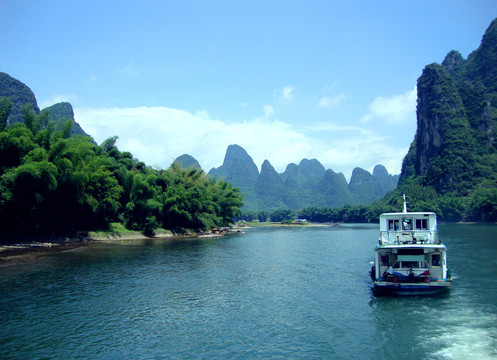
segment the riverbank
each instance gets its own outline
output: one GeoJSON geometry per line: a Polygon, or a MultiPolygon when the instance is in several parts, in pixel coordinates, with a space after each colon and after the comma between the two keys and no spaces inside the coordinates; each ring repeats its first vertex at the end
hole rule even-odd
{"type": "Polygon", "coordinates": [[[86,233],[80,233],[76,236],[70,237],[61,237],[43,241],[38,241],[31,239],[27,239],[16,241],[11,244],[0,245],[0,268],[34,261],[41,257],[61,251],[65,251],[84,246],[88,246],[94,243],[115,243],[124,241],[129,242],[154,240],[196,238],[221,237],[230,234],[243,232],[243,228],[234,227],[218,229],[214,229],[209,232],[198,232],[184,229],[180,232],[175,232],[159,228],[153,236],[147,236],[140,232],[136,231],[127,230],[120,224],[111,224],[110,229],[103,231],[94,231],[86,233]]]}
{"type": "Polygon", "coordinates": [[[68,237],[53,239],[50,241],[41,242],[25,240],[27,241],[16,242],[12,244],[0,245],[0,268],[34,261],[47,255],[57,252],[71,250],[79,247],[88,246],[93,243],[128,241],[140,241],[152,239],[178,238],[182,238],[190,236],[197,236],[198,234],[192,232],[188,232],[184,234],[175,234],[169,231],[162,231],[153,236],[146,236],[139,232],[126,231],[126,233],[112,232],[91,232],[82,236],[68,237]]]}

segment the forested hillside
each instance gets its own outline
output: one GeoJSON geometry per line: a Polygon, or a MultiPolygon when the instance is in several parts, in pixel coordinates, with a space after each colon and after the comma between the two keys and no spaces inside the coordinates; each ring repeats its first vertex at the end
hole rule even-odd
{"type": "Polygon", "coordinates": [[[74,112],[71,104],[67,102],[61,102],[45,108],[41,111],[44,115],[46,113],[47,118],[48,122],[54,122],[56,130],[62,130],[64,126],[65,121],[71,119],[73,124],[71,131],[71,136],[80,135],[84,135],[89,136],[81,127],[75,120],[74,116],[74,112]]]}
{"type": "Polygon", "coordinates": [[[0,105],[0,225],[2,229],[0,243],[22,238],[41,239],[72,235],[77,231],[105,228],[112,222],[122,222],[127,228],[151,234],[159,227],[172,230],[185,229],[203,230],[230,224],[235,216],[239,214],[242,201],[239,191],[227,182],[215,180],[196,168],[186,170],[174,163],[168,170],[155,170],[135,159],[130,152],[120,152],[115,146],[116,138],[109,138],[98,147],[90,137],[81,135],[71,136],[73,124],[71,119],[65,121],[62,130],[57,130],[55,125],[43,111],[37,115],[34,111],[25,111],[23,122],[17,122],[10,126],[6,126],[12,101],[2,97],[0,105]]]}
{"type": "Polygon", "coordinates": [[[0,72],[0,99],[3,99],[2,107],[5,107],[5,102],[9,101],[9,111],[7,115],[6,125],[11,125],[16,122],[22,122],[24,118],[24,112],[23,107],[26,107],[37,114],[40,112],[37,104],[35,95],[30,88],[20,81],[3,72],[0,72]]]}
{"type": "Polygon", "coordinates": [[[456,51],[451,51],[441,64],[431,64],[426,67],[418,80],[417,131],[416,136],[404,161],[398,190],[408,193],[411,210],[429,209],[438,212],[443,219],[450,221],[497,221],[497,18],[491,24],[483,37],[480,47],[465,59],[456,51]]]}

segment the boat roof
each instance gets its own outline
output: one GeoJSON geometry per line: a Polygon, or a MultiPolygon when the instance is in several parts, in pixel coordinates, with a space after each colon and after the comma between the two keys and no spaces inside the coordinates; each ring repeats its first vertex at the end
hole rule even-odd
{"type": "Polygon", "coordinates": [[[395,213],[383,213],[379,215],[382,216],[407,216],[411,215],[418,216],[422,216],[437,215],[433,212],[399,212],[395,213]]]}

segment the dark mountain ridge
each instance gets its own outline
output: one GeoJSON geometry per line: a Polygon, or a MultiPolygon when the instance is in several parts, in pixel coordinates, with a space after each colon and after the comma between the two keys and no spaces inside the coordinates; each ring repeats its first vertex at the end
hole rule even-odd
{"type": "Polygon", "coordinates": [[[201,167],[197,160],[191,156],[187,154],[183,154],[175,159],[173,163],[176,163],[183,168],[188,168],[201,169],[201,167]]]}
{"type": "Polygon", "coordinates": [[[3,72],[0,72],[0,98],[9,98],[13,103],[7,118],[7,125],[11,125],[16,122],[22,122],[24,116],[22,108],[25,105],[30,104],[38,115],[39,111],[35,95],[30,88],[20,81],[3,72]]]}
{"type": "Polygon", "coordinates": [[[434,63],[426,66],[418,80],[417,129],[416,136],[403,162],[398,191],[405,191],[411,198],[411,207],[418,210],[429,208],[436,211],[444,218],[451,221],[466,220],[486,220],[497,221],[497,19],[495,19],[486,31],[482,39],[480,47],[469,55],[466,61],[457,50],[449,52],[441,64],[434,63]]]}
{"type": "Polygon", "coordinates": [[[74,116],[74,112],[71,104],[67,102],[63,102],[55,104],[40,111],[35,95],[29,87],[20,81],[3,72],[0,72],[0,99],[5,98],[9,99],[12,103],[7,120],[6,125],[9,126],[17,122],[24,122],[24,107],[29,108],[36,114],[47,113],[47,120],[55,123],[55,128],[61,130],[64,126],[65,121],[72,120],[73,124],[71,131],[71,135],[83,135],[88,136],[81,127],[75,120],[74,116]]]}

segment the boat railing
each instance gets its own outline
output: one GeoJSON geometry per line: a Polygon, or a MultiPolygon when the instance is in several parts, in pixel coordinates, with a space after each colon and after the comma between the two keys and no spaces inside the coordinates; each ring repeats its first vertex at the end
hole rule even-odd
{"type": "Polygon", "coordinates": [[[395,231],[391,230],[389,231],[381,231],[380,236],[379,243],[382,245],[393,244],[391,245],[406,244],[433,244],[438,243],[438,235],[436,231],[428,230],[403,230],[395,231]]]}

